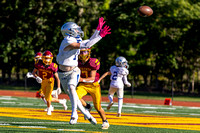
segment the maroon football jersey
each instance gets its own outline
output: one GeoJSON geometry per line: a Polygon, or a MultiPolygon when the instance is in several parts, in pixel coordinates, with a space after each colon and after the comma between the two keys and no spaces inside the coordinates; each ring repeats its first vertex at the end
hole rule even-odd
{"type": "Polygon", "coordinates": [[[42,61],[43,60],[39,60],[38,63],[35,64],[35,68],[38,69],[39,73],[39,77],[43,79],[44,81],[44,79],[48,79],[52,77],[53,77],[54,73],[57,72],[58,68],[58,65],[55,63],[51,63],[50,65],[46,66],[45,65],[42,61]]]}
{"type": "MultiPolygon", "coordinates": [[[[89,60],[84,64],[82,64],[82,63],[79,59],[78,64],[79,69],[80,67],[81,72],[81,76],[82,78],[86,78],[91,76],[90,73],[91,70],[99,70],[100,66],[100,63],[98,59],[94,58],[89,58],[89,60]]],[[[94,82],[98,81],[100,76],[99,73],[96,73],[95,80],[94,82]]]]}

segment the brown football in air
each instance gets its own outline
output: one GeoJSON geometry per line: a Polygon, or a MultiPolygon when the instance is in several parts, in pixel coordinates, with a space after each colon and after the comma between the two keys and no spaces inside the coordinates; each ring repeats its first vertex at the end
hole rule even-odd
{"type": "Polygon", "coordinates": [[[152,15],[153,13],[153,9],[152,11],[151,7],[147,6],[141,6],[138,8],[138,12],[140,16],[144,17],[148,17],[152,15]]]}

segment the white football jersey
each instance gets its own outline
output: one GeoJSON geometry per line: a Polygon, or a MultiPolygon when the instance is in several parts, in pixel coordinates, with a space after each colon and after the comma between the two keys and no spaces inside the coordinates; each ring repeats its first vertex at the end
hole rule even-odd
{"type": "Polygon", "coordinates": [[[119,88],[124,88],[124,84],[122,79],[123,77],[128,75],[129,73],[129,72],[126,68],[122,67],[118,67],[114,65],[115,66],[111,66],[110,70],[111,74],[110,79],[111,80],[110,87],[119,88]]]}
{"type": "Polygon", "coordinates": [[[57,55],[56,59],[58,64],[64,65],[67,66],[78,66],[78,56],[80,52],[80,49],[75,49],[64,51],[64,48],[72,43],[76,42],[78,43],[82,42],[82,38],[76,38],[68,36],[64,38],[60,46],[58,55],[57,55]]]}

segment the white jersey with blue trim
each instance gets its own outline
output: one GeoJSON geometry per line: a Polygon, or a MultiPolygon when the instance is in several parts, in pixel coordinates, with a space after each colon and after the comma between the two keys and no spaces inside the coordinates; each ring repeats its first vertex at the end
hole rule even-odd
{"type": "Polygon", "coordinates": [[[76,42],[78,43],[82,42],[82,38],[78,37],[80,38],[76,38],[68,36],[66,37],[65,37],[61,43],[59,50],[59,52],[56,58],[57,63],[65,66],[78,66],[78,56],[80,52],[80,49],[75,49],[63,51],[65,50],[63,49],[72,43],[76,42]]]}
{"type": "Polygon", "coordinates": [[[122,79],[123,77],[128,75],[129,73],[129,72],[126,68],[122,67],[118,67],[114,65],[115,66],[111,66],[110,70],[111,74],[110,79],[111,80],[110,87],[119,88],[124,88],[124,84],[122,79]]]}

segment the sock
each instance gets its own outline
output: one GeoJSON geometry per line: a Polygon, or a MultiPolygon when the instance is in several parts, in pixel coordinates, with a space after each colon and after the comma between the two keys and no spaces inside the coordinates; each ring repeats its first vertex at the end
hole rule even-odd
{"type": "Polygon", "coordinates": [[[87,119],[91,118],[91,114],[89,113],[90,112],[86,110],[85,107],[84,108],[80,100],[78,98],[78,107],[81,112],[87,117],[87,119]]]}
{"type": "Polygon", "coordinates": [[[110,95],[109,93],[108,97],[111,104],[113,101],[113,95],[110,95]]]}
{"type": "Polygon", "coordinates": [[[64,100],[60,99],[59,98],[59,103],[62,104],[64,103],[64,100]]]}
{"type": "Polygon", "coordinates": [[[107,119],[105,120],[103,120],[103,122],[107,122],[108,123],[107,119]]]}
{"type": "Polygon", "coordinates": [[[121,113],[123,102],[123,98],[118,98],[118,113],[121,113]]]}
{"type": "Polygon", "coordinates": [[[85,103],[88,104],[84,107],[87,109],[90,109],[91,108],[91,104],[89,103],[85,103]]]}
{"type": "Polygon", "coordinates": [[[45,98],[41,98],[45,103],[46,104],[47,104],[47,100],[46,102],[45,98]]]}
{"type": "Polygon", "coordinates": [[[78,100],[79,100],[78,96],[76,92],[75,86],[73,85],[69,85],[68,89],[69,87],[69,95],[72,107],[72,112],[71,117],[73,117],[77,118],[78,117],[77,110],[78,100]]]}

